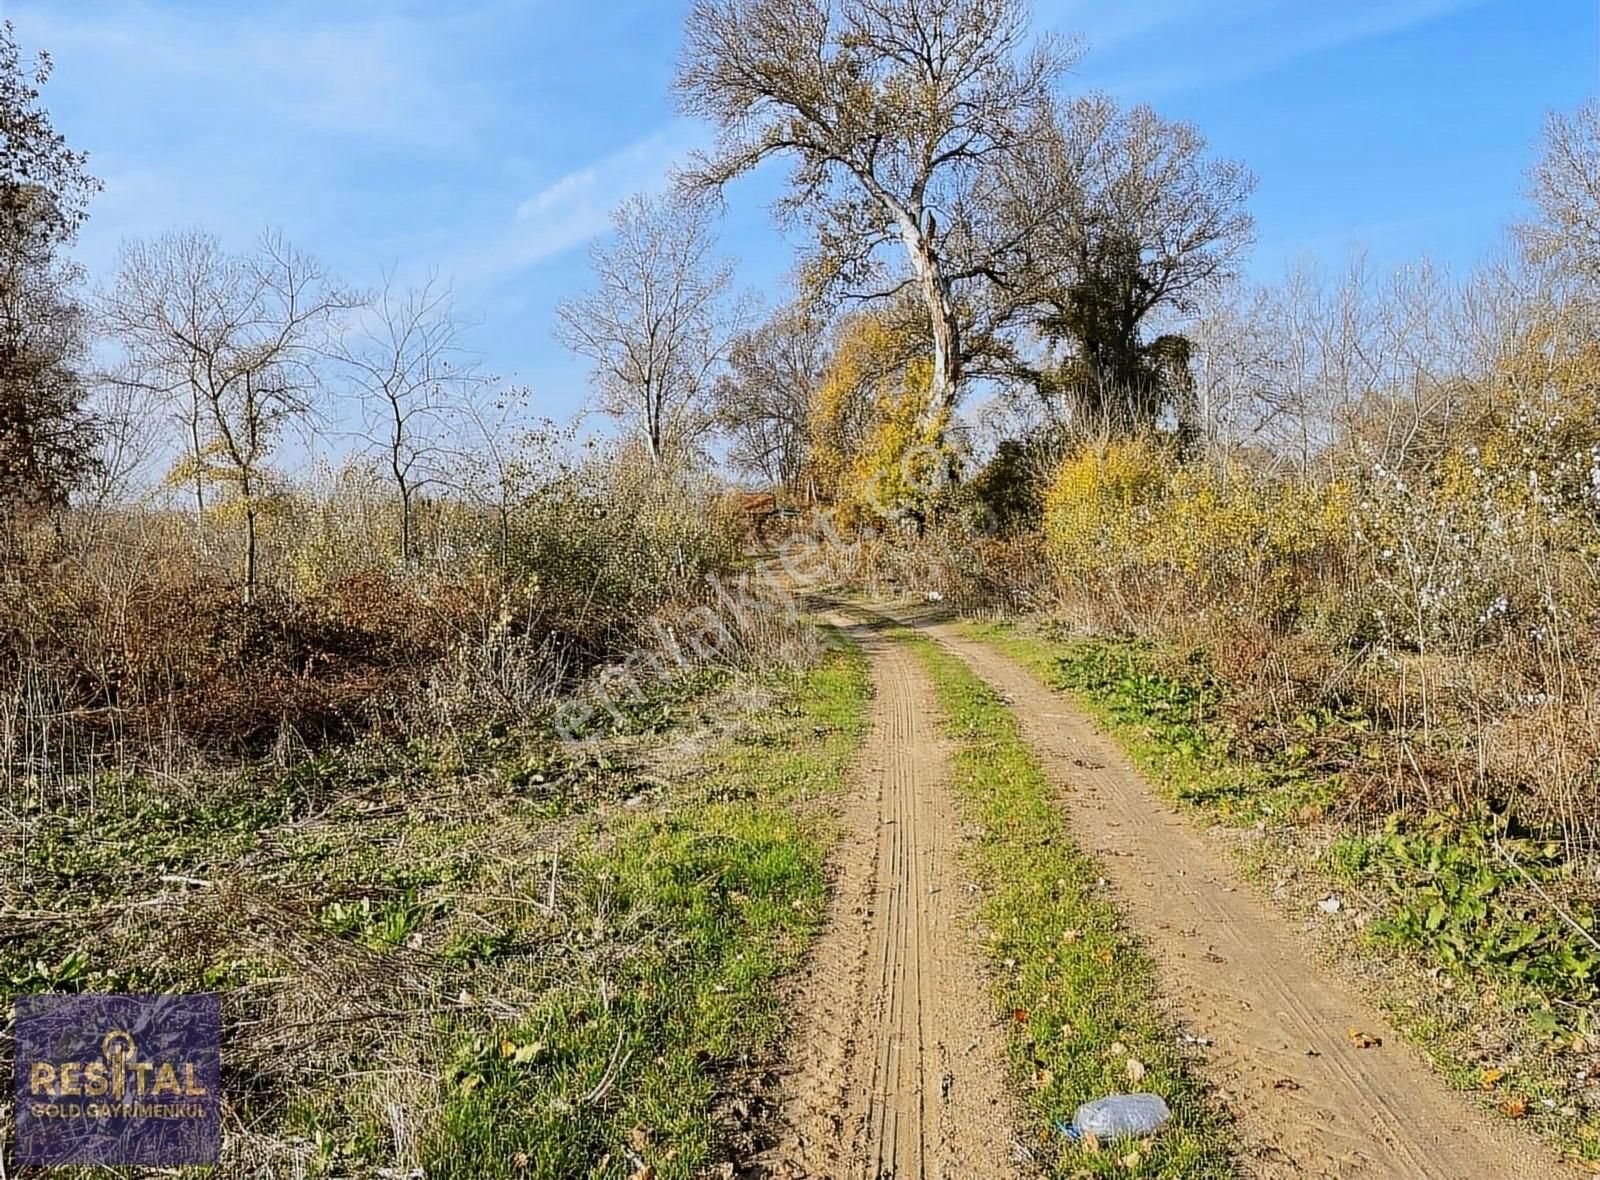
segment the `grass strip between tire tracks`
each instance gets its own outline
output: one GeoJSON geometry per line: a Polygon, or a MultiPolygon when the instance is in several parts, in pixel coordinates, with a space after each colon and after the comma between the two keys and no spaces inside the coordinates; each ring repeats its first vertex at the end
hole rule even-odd
{"type": "Polygon", "coordinates": [[[979,829],[970,860],[983,893],[980,916],[994,970],[994,995],[1008,1025],[1012,1074],[1032,1121],[1025,1138],[1049,1175],[1074,1177],[1107,1176],[1196,1180],[1236,1176],[1228,1121],[1217,1100],[1191,1069],[1162,1013],[1153,963],[1122,923],[1094,862],[1073,843],[1057,791],[1026,745],[1007,704],[960,661],[927,639],[899,632],[926,665],[943,711],[945,729],[956,742],[954,788],[964,816],[979,829]],[[1173,1122],[1149,1140],[1108,1145],[1099,1151],[1065,1142],[1052,1128],[1086,1100],[1128,1091],[1159,1092],[1174,1110],[1173,1122]]]}

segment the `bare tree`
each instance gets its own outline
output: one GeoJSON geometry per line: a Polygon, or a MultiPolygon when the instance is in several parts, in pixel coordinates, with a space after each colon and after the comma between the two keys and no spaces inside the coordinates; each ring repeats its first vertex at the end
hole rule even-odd
{"type": "Polygon", "coordinates": [[[601,409],[636,429],[654,464],[691,445],[712,425],[708,400],[715,375],[738,324],[728,300],[732,267],[715,256],[709,217],[704,205],[680,198],[653,200],[640,195],[627,200],[613,215],[614,238],[590,251],[594,285],[585,294],[562,303],[557,310],[557,338],[575,353],[590,360],[601,409]]]}
{"type": "Polygon", "coordinates": [[[447,482],[456,492],[493,517],[498,558],[503,569],[510,566],[513,516],[535,495],[556,464],[554,455],[571,437],[548,420],[530,417],[531,395],[527,388],[477,382],[449,416],[456,427],[454,454],[447,482]]]}
{"type": "Polygon", "coordinates": [[[1201,424],[1207,445],[1273,455],[1305,474],[1373,463],[1395,471],[1428,464],[1506,367],[1506,349],[1524,337],[1529,313],[1537,317],[1564,298],[1564,290],[1539,289],[1536,274],[1482,270],[1466,285],[1425,261],[1380,274],[1358,250],[1337,272],[1299,263],[1276,285],[1252,289],[1236,285],[1214,293],[1191,329],[1201,424]]]}
{"type": "Polygon", "coordinates": [[[198,511],[204,512],[206,486],[216,484],[228,489],[243,522],[243,594],[247,605],[255,603],[259,584],[257,521],[274,487],[269,462],[285,428],[308,417],[321,387],[321,367],[334,317],[356,301],[331,283],[315,262],[274,233],[265,235],[253,252],[240,256],[227,255],[211,236],[191,232],[126,246],[115,288],[105,302],[105,320],[127,351],[127,363],[116,379],[159,395],[175,406],[188,436],[190,454],[173,475],[194,487],[198,511]]]}
{"type": "Polygon", "coordinates": [[[810,409],[828,364],[828,321],[813,307],[801,302],[782,307],[758,327],[737,336],[730,349],[728,369],[715,388],[718,421],[731,436],[730,458],[743,470],[761,475],[775,486],[794,491],[798,485],[807,454],[810,409]]]}
{"type": "Polygon", "coordinates": [[[97,514],[132,500],[148,490],[163,451],[165,426],[162,399],[147,389],[100,374],[93,386],[86,407],[95,420],[97,434],[94,470],[85,487],[81,503],[97,514]]]}
{"type": "Polygon", "coordinates": [[[821,282],[866,297],[916,289],[929,319],[934,368],[928,411],[931,419],[951,408],[958,397],[963,361],[961,287],[991,281],[1014,240],[990,240],[986,208],[1000,172],[1029,170],[1025,158],[1042,130],[1054,125],[1051,91],[1055,80],[1079,55],[1078,45],[1046,38],[1029,46],[1027,0],[696,0],[689,16],[678,84],[687,111],[711,119],[719,128],[719,144],[686,178],[695,186],[716,190],[774,155],[794,158],[791,188],[779,209],[814,225],[819,253],[812,267],[821,282]],[[898,281],[881,276],[883,249],[898,242],[911,273],[898,281]]]}
{"type": "Polygon", "coordinates": [[[1553,113],[1546,120],[1542,155],[1531,173],[1531,195],[1541,215],[1540,220],[1523,228],[1522,233],[1530,254],[1539,261],[1554,261],[1591,278],[1600,275],[1600,100],[1592,100],[1569,115],[1553,113]]]}
{"type": "Polygon", "coordinates": [[[346,329],[334,352],[351,375],[362,409],[361,439],[383,466],[394,485],[400,502],[401,558],[406,565],[413,561],[415,504],[418,494],[441,477],[440,466],[448,452],[444,433],[448,414],[478,381],[472,365],[459,348],[460,327],[452,312],[449,287],[432,275],[416,288],[398,292],[388,278],[372,304],[346,329]]]}

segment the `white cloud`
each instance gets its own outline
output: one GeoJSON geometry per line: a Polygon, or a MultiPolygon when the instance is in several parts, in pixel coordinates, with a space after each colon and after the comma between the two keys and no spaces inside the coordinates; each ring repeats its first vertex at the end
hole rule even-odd
{"type": "Polygon", "coordinates": [[[547,183],[517,206],[509,224],[495,241],[459,261],[453,269],[466,282],[485,282],[532,266],[585,244],[607,230],[611,211],[632,193],[662,193],[671,183],[672,171],[706,140],[706,130],[681,118],[668,123],[650,134],[547,183]]]}
{"type": "Polygon", "coordinates": [[[1160,0],[1121,5],[1105,0],[1077,0],[1049,10],[1060,22],[1074,22],[1089,35],[1091,72],[1097,72],[1096,51],[1107,59],[1106,79],[1116,91],[1145,101],[1199,86],[1245,80],[1288,63],[1407,30],[1487,1],[1483,0],[1345,0],[1333,5],[1308,5],[1299,0],[1222,0],[1206,5],[1160,0]],[[1149,69],[1151,60],[1173,65],[1149,69]]]}
{"type": "Polygon", "coordinates": [[[250,110],[253,119],[268,113],[306,129],[341,135],[437,147],[462,143],[475,119],[472,85],[451,75],[438,18],[426,21],[382,10],[350,15],[355,6],[332,6],[310,13],[293,5],[196,12],[144,3],[91,2],[78,6],[69,18],[39,3],[8,5],[25,46],[47,46],[59,61],[118,80],[120,93],[188,101],[190,117],[215,118],[229,106],[250,110]]]}

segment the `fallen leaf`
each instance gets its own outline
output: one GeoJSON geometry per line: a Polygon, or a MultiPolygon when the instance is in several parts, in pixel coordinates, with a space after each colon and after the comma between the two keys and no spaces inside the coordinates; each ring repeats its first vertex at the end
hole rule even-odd
{"type": "Polygon", "coordinates": [[[1014,1009],[1012,1015],[1015,1022],[1019,1024],[1025,1024],[1029,1022],[1030,1018],[1029,1010],[1019,1007],[1014,1009]]]}
{"type": "Polygon", "coordinates": [[[512,1063],[516,1065],[525,1065],[534,1061],[542,1054],[546,1047],[545,1043],[541,1041],[535,1041],[515,1048],[512,1054],[512,1063]]]}
{"type": "Polygon", "coordinates": [[[1278,1078],[1274,1083],[1274,1088],[1280,1090],[1291,1091],[1297,1091],[1301,1089],[1300,1084],[1292,1078],[1278,1078]]]}
{"type": "Polygon", "coordinates": [[[1126,1063],[1126,1074],[1131,1083],[1137,1084],[1143,1080],[1147,1071],[1145,1064],[1137,1059],[1130,1057],[1126,1063]]]}
{"type": "Polygon", "coordinates": [[[1364,1032],[1351,1026],[1348,1030],[1348,1035],[1352,1045],[1358,1049],[1367,1049],[1381,1047],[1382,1043],[1382,1038],[1364,1032]]]}
{"type": "Polygon", "coordinates": [[[1526,1117],[1528,1113],[1528,1103],[1524,1098],[1516,1097],[1501,1103],[1498,1108],[1503,1114],[1512,1119],[1521,1119],[1526,1117]]]}
{"type": "Polygon", "coordinates": [[[1497,1067],[1490,1067],[1482,1070],[1479,1077],[1479,1084],[1481,1089],[1490,1090],[1505,1076],[1505,1071],[1497,1067]]]}
{"type": "Polygon", "coordinates": [[[1123,1167],[1131,1171],[1137,1169],[1142,1161],[1142,1157],[1139,1152],[1134,1152],[1122,1157],[1119,1161],[1123,1167]]]}
{"type": "Polygon", "coordinates": [[[1330,895],[1317,903],[1319,909],[1330,915],[1340,913],[1343,903],[1339,897],[1330,895]]]}

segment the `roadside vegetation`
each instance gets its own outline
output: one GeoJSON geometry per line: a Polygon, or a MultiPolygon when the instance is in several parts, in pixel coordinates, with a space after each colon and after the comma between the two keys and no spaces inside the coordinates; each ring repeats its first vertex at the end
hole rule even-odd
{"type": "Polygon", "coordinates": [[[1584,886],[1558,841],[1516,828],[1500,812],[1449,808],[1420,815],[1351,816],[1346,775],[1308,756],[1308,742],[1341,751],[1350,766],[1364,761],[1360,746],[1385,740],[1358,710],[1339,717],[1310,712],[1293,723],[1302,740],[1280,746],[1242,729],[1226,688],[1212,676],[1205,651],[1136,641],[1088,638],[1037,625],[981,623],[967,629],[1026,664],[1046,683],[1086,704],[1170,797],[1206,821],[1242,831],[1237,851],[1248,872],[1288,904],[1316,917],[1324,949],[1369,981],[1398,1025],[1421,1044],[1452,1081],[1507,1117],[1531,1122],[1580,1160],[1600,1160],[1600,1120],[1595,1107],[1597,981],[1593,913],[1583,908],[1584,886]]]}
{"type": "Polygon", "coordinates": [[[776,981],[800,957],[826,906],[827,808],[806,805],[838,788],[864,731],[867,681],[859,652],[836,646],[807,672],[701,676],[657,688],[635,717],[581,747],[559,741],[539,725],[490,730],[465,742],[357,743],[269,774],[102,778],[26,808],[16,876],[6,881],[0,1000],[25,991],[219,991],[224,998],[227,1111],[223,1171],[237,1175],[384,1176],[422,1167],[429,1176],[692,1176],[743,1148],[751,1116],[732,1113],[751,1058],[769,1049],[784,1020],[776,981]]]}
{"type": "Polygon", "coordinates": [[[927,639],[903,634],[930,673],[955,750],[955,789],[963,813],[978,831],[969,856],[981,891],[979,922],[993,968],[995,1000],[1009,1030],[1011,1076],[1031,1115],[1025,1137],[1046,1175],[1220,1178],[1237,1176],[1226,1114],[1178,1048],[1177,1030],[1163,1024],[1154,965],[1122,924],[1094,862],[1072,842],[1059,793],[1028,750],[1008,705],[955,658],[927,639]],[[1174,1122],[1151,1139],[1113,1145],[1068,1142],[1058,1130],[1084,1101],[1131,1090],[1160,1093],[1174,1111],[1174,1122]]]}
{"type": "MultiPolygon", "coordinates": [[[[859,590],[1037,622],[1083,645],[1068,662],[1086,700],[1124,712],[1121,729],[1205,815],[1311,844],[1325,899],[1341,897],[1333,950],[1369,945],[1405,1004],[1395,1018],[1430,1046],[1456,1082],[1587,1159],[1600,1155],[1600,1038],[1595,987],[1600,976],[1600,608],[1600,385],[1595,191],[1600,191],[1600,117],[1593,106],[1550,117],[1527,177],[1528,206],[1482,265],[1454,276],[1424,260],[1394,271],[1355,255],[1337,268],[1305,263],[1276,283],[1244,283],[1237,271],[1249,244],[1248,173],[1210,154],[1195,131],[1140,110],[1075,106],[1057,111],[1080,165],[1070,212],[1031,191],[1016,255],[986,256],[1018,175],[1047,175],[996,149],[984,210],[944,244],[974,266],[941,303],[937,266],[912,266],[925,283],[842,316],[799,405],[791,494],[817,501],[822,575],[859,590]],[[946,383],[983,376],[993,397],[963,416],[942,398],[946,383]],[[947,305],[958,329],[938,340],[947,305]]],[[[845,204],[864,181],[849,148],[823,127],[799,136],[800,177],[845,204]]],[[[822,238],[817,265],[848,286],[861,240],[843,232],[822,238]]],[[[719,53],[771,51],[756,25],[717,25],[719,53]]],[[[720,76],[702,69],[692,80],[720,98],[720,76]]],[[[887,227],[899,225],[894,192],[883,190],[887,227]]]]}

